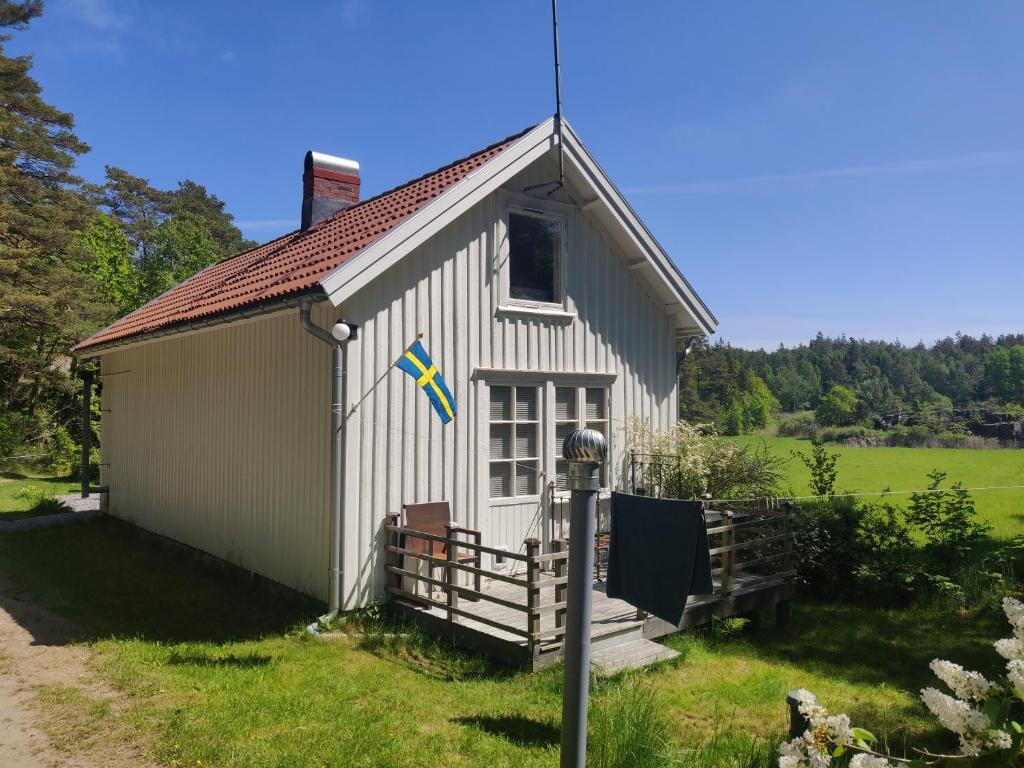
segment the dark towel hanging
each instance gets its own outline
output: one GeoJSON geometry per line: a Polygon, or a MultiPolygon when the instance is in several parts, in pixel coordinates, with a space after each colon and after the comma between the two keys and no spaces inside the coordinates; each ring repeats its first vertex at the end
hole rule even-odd
{"type": "Polygon", "coordinates": [[[680,623],[688,596],[694,594],[709,594],[713,592],[708,538],[702,503],[694,501],[658,499],[621,493],[612,493],[611,524],[608,559],[607,596],[623,599],[637,607],[675,625],[680,623]]]}

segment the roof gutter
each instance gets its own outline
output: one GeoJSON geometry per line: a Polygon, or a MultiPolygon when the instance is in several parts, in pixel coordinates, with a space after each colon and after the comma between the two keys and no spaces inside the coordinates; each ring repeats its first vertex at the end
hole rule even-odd
{"type": "Polygon", "coordinates": [[[244,320],[249,320],[301,306],[302,302],[320,294],[316,301],[323,300],[322,290],[318,285],[311,289],[270,300],[215,314],[198,320],[181,322],[151,331],[133,335],[80,349],[73,349],[72,354],[83,359],[97,356],[113,349],[125,346],[132,346],[162,338],[205,330],[229,323],[244,320]]]}

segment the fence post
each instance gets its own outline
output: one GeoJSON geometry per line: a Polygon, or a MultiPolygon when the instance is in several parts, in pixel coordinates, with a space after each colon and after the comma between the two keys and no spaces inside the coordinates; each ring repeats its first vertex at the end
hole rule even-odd
{"type": "Polygon", "coordinates": [[[453,564],[457,562],[457,541],[452,523],[445,523],[447,564],[445,568],[446,575],[445,579],[447,596],[447,618],[450,623],[457,623],[457,615],[451,610],[458,607],[458,593],[456,589],[457,570],[453,564]]]}
{"type": "Polygon", "coordinates": [[[524,541],[528,559],[527,566],[527,580],[529,584],[527,589],[528,621],[529,643],[532,650],[535,646],[537,636],[540,632],[540,589],[536,584],[540,581],[541,573],[541,566],[536,560],[540,551],[540,541],[536,538],[529,538],[524,541]]]}
{"type": "MultiPolygon", "coordinates": [[[[567,557],[555,560],[555,565],[554,574],[556,578],[561,579],[566,578],[568,573],[568,564],[567,557]]],[[[566,602],[567,583],[560,583],[555,586],[554,593],[555,591],[554,601],[556,604],[566,602]]],[[[555,609],[555,625],[558,630],[565,626],[566,607],[561,607],[555,609]]],[[[563,554],[567,552],[567,542],[563,539],[557,539],[553,541],[554,552],[557,554],[563,554]]]]}
{"type": "Polygon", "coordinates": [[[732,548],[735,542],[735,532],[732,527],[733,523],[733,512],[725,510],[722,514],[726,524],[727,529],[724,533],[723,538],[723,547],[727,548],[722,554],[722,564],[721,591],[722,597],[726,597],[732,592],[732,582],[734,559],[734,551],[732,548]]]}
{"type": "MultiPolygon", "coordinates": [[[[397,531],[389,531],[386,538],[389,546],[396,549],[400,547],[400,537],[397,531]]],[[[386,560],[387,564],[396,568],[400,567],[401,557],[397,552],[389,551],[386,560]]],[[[388,575],[388,581],[395,589],[401,589],[402,581],[402,576],[392,573],[388,575]]],[[[399,523],[399,515],[391,513],[387,517],[387,522],[389,526],[397,527],[399,523]]]]}
{"type": "MultiPolygon", "coordinates": [[[[794,544],[793,535],[792,502],[787,501],[782,504],[783,512],[783,531],[786,537],[783,541],[783,573],[791,573],[794,569],[794,544]]],[[[783,626],[788,625],[791,619],[792,609],[791,601],[786,600],[776,603],[776,625],[783,626]]],[[[792,574],[785,578],[793,579],[792,574]]]]}
{"type": "MultiPolygon", "coordinates": [[[[802,699],[797,697],[798,691],[788,691],[786,698],[786,702],[790,710],[790,718],[789,739],[795,739],[801,737],[809,727],[809,720],[798,710],[802,699]]],[[[816,697],[812,694],[808,692],[804,692],[803,697],[807,699],[811,704],[816,704],[816,697]]]]}

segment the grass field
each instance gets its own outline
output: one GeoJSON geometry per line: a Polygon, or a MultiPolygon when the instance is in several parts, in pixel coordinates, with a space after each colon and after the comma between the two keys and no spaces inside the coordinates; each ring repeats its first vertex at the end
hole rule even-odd
{"type": "MultiPolygon", "coordinates": [[[[42,705],[59,733],[107,730],[147,744],[157,760],[168,766],[516,766],[557,766],[561,670],[556,668],[532,675],[503,669],[417,637],[315,640],[300,630],[321,606],[267,593],[236,572],[210,566],[144,538],[128,526],[106,518],[76,526],[0,535],[0,573],[29,595],[76,621],[82,630],[67,641],[89,644],[96,652],[100,672],[131,696],[127,710],[92,701],[71,686],[41,691],[42,705]]],[[[938,655],[992,674],[999,663],[989,643],[1003,632],[1003,622],[993,617],[941,615],[920,610],[887,612],[833,605],[798,604],[790,627],[685,633],[667,640],[683,656],[671,664],[629,678],[595,683],[593,702],[598,712],[628,686],[639,684],[669,718],[671,742],[689,765],[747,768],[772,764],[774,746],[785,732],[788,714],[783,700],[787,690],[806,686],[837,711],[848,711],[858,722],[885,736],[899,749],[907,735],[922,736],[936,747],[950,746],[935,736],[915,695],[931,679],[926,664],[938,655]]]]}
{"type": "Polygon", "coordinates": [[[2,471],[0,475],[0,521],[16,519],[31,514],[29,508],[32,502],[18,494],[24,489],[55,495],[71,493],[79,489],[79,483],[70,479],[41,476],[19,471],[2,471]]]}
{"type": "MultiPolygon", "coordinates": [[[[1024,485],[1024,451],[1005,449],[986,450],[927,448],[860,448],[827,443],[826,449],[841,456],[837,463],[837,490],[856,492],[877,492],[887,488],[893,491],[922,489],[928,485],[927,473],[936,468],[947,473],[946,485],[959,480],[967,487],[1024,485]]],[[[1024,488],[1008,490],[987,490],[972,493],[979,514],[993,524],[993,534],[1002,538],[1024,533],[1024,488]]],[[[755,444],[763,440],[775,454],[786,458],[784,483],[789,486],[789,492],[797,495],[808,494],[809,472],[799,459],[792,457],[792,451],[811,452],[810,441],[793,438],[755,435],[729,438],[742,445],[755,444]]],[[[907,496],[894,496],[896,504],[906,504],[907,496]]]]}

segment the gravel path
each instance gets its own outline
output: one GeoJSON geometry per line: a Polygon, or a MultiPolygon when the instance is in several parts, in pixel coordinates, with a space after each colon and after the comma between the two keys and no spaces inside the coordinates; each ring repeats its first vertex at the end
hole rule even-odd
{"type": "Polygon", "coordinates": [[[7,521],[0,521],[0,532],[22,531],[84,521],[93,519],[101,514],[99,495],[92,495],[86,499],[81,498],[81,494],[68,494],[57,497],[68,505],[73,511],[65,513],[28,517],[7,521]]]}
{"type": "Polygon", "coordinates": [[[24,768],[145,768],[152,765],[139,748],[114,735],[116,728],[105,728],[82,735],[68,736],[69,722],[50,720],[36,696],[40,686],[74,687],[76,694],[108,704],[110,713],[104,720],[104,725],[113,724],[124,707],[123,697],[96,677],[89,665],[91,651],[85,646],[68,644],[74,636],[74,627],[61,618],[19,595],[0,576],[0,766],[24,768]]]}

